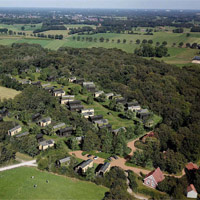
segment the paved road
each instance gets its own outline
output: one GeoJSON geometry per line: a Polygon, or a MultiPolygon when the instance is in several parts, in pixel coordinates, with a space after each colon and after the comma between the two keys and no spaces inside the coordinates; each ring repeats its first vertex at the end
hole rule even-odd
{"type": "Polygon", "coordinates": [[[24,166],[37,166],[36,161],[37,160],[32,160],[30,161],[26,161],[18,164],[7,166],[0,168],[0,171],[4,171],[16,168],[24,166]]]}

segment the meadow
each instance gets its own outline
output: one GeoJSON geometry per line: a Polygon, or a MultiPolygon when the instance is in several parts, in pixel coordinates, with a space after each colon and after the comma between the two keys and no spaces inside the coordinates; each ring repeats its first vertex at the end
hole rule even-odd
{"type": "Polygon", "coordinates": [[[6,98],[4,99],[13,98],[20,93],[20,92],[13,89],[11,89],[0,86],[0,99],[3,99],[6,98]]]}
{"type": "Polygon", "coordinates": [[[42,172],[34,168],[26,167],[17,168],[12,170],[5,171],[0,173],[0,199],[62,199],[91,200],[101,200],[104,196],[108,189],[104,187],[95,185],[95,184],[74,179],[62,176],[58,176],[47,172],[42,172]],[[34,187],[35,184],[38,187],[34,187]],[[34,178],[32,179],[32,175],[34,178]],[[48,183],[46,182],[48,179],[48,183]]]}

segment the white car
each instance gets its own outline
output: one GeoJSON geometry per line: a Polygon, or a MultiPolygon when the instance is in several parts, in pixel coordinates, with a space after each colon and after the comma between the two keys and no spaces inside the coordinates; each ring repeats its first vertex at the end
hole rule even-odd
{"type": "Polygon", "coordinates": [[[100,157],[96,156],[95,155],[94,160],[96,160],[100,157]]]}

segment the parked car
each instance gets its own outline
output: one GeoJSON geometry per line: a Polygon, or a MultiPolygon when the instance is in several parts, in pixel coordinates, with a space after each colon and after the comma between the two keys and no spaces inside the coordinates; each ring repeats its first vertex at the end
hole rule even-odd
{"type": "Polygon", "coordinates": [[[112,158],[110,157],[106,160],[112,161],[112,158]]]}
{"type": "Polygon", "coordinates": [[[115,155],[113,156],[112,157],[117,160],[118,158],[119,160],[119,157],[115,155]]]}
{"type": "Polygon", "coordinates": [[[95,155],[94,160],[96,160],[100,157],[96,156],[95,155]]]}
{"type": "Polygon", "coordinates": [[[89,158],[91,158],[93,156],[89,154],[89,155],[86,156],[89,158]]]}

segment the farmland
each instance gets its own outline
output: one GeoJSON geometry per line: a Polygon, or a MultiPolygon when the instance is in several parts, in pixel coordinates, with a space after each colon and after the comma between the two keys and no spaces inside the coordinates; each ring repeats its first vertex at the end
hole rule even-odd
{"type": "Polygon", "coordinates": [[[96,184],[81,181],[74,179],[54,175],[47,172],[41,172],[34,168],[23,167],[19,168],[2,172],[0,174],[0,198],[3,199],[71,199],[84,200],[88,199],[95,200],[101,199],[104,197],[104,193],[108,190],[106,188],[99,186],[94,185],[96,184]],[[34,175],[34,179],[30,178],[34,175]],[[36,189],[33,185],[37,185],[36,189]],[[46,182],[48,179],[49,183],[46,182]]]}
{"type": "Polygon", "coordinates": [[[0,99],[4,99],[4,98],[8,99],[9,98],[14,98],[17,94],[21,93],[17,91],[16,90],[3,87],[0,86],[0,99]]]}

